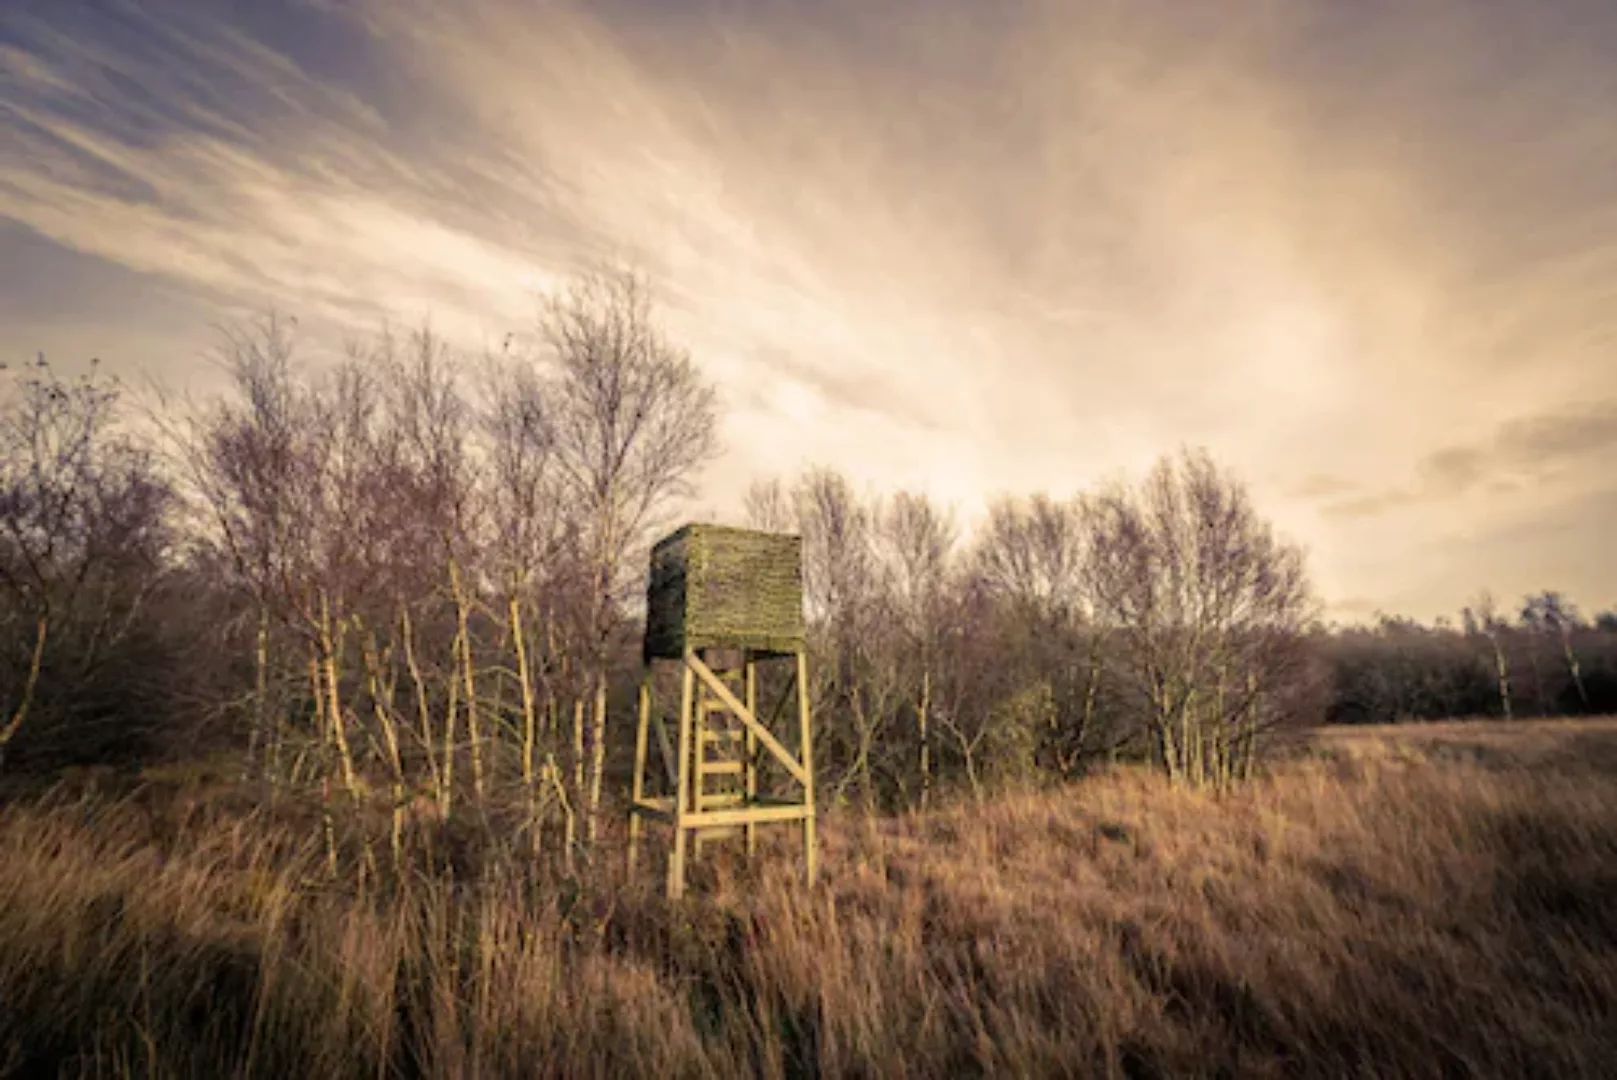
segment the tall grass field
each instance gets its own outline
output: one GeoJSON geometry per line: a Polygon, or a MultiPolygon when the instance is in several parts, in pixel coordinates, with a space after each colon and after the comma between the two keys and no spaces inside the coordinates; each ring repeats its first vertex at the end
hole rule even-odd
{"type": "Polygon", "coordinates": [[[79,779],[0,806],[0,1075],[240,1077],[627,1076],[1588,1077],[1617,1075],[1617,720],[1327,730],[1233,796],[1177,792],[1148,772],[1120,767],[1067,787],[896,819],[826,818],[820,884],[804,891],[788,835],[752,869],[708,860],[685,901],[664,901],[655,866],[625,881],[616,844],[573,879],[522,861],[515,843],[445,870],[330,876],[319,826],[226,783],[151,774],[137,785],[79,779]]]}

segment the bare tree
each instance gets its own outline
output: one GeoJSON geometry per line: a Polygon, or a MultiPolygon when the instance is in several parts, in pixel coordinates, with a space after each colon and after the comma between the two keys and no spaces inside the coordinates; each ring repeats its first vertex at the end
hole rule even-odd
{"type": "Polygon", "coordinates": [[[833,802],[854,794],[868,811],[894,797],[910,806],[929,800],[938,756],[935,716],[963,680],[942,678],[945,650],[958,625],[956,544],[959,536],[952,516],[924,497],[903,492],[888,500],[861,500],[843,475],[827,468],[813,468],[786,484],[777,480],[755,483],[744,500],[746,520],[754,527],[801,533],[810,652],[814,653],[812,699],[818,717],[816,759],[828,776],[827,790],[833,802]]]}
{"type": "MultiPolygon", "coordinates": [[[[387,370],[389,338],[374,353],[356,346],[319,380],[297,367],[294,321],[272,316],[252,324],[226,329],[220,357],[235,394],[212,401],[174,441],[199,514],[198,543],[215,546],[256,611],[254,708],[249,746],[267,741],[270,779],[295,781],[313,765],[323,793],[340,790],[355,809],[370,797],[367,766],[378,745],[392,787],[395,855],[407,786],[396,706],[398,652],[391,637],[393,598],[419,585],[434,553],[433,504],[412,466],[397,408],[388,408],[405,372],[387,370]],[[271,704],[269,688],[301,681],[302,690],[271,704]],[[279,749],[289,735],[298,739],[283,779],[279,749]],[[311,714],[314,726],[304,739],[299,718],[311,714]]],[[[332,803],[325,804],[329,857],[336,866],[332,803]]]]}
{"type": "Polygon", "coordinates": [[[1300,550],[1277,539],[1255,511],[1242,484],[1218,468],[1203,450],[1160,461],[1138,491],[1115,486],[1088,499],[1086,508],[1091,552],[1085,577],[1098,614],[1124,639],[1116,660],[1117,671],[1139,703],[1163,766],[1176,782],[1223,787],[1251,771],[1260,732],[1283,717],[1281,706],[1304,674],[1303,634],[1314,612],[1300,550]]]}
{"type": "Polygon", "coordinates": [[[1071,776],[1087,753],[1116,746],[1119,732],[1101,730],[1100,709],[1108,629],[1095,620],[1083,581],[1088,543],[1081,500],[1059,502],[1041,494],[1025,499],[1000,499],[993,504],[975,550],[976,573],[989,593],[1014,614],[1015,643],[1007,646],[1029,664],[1028,677],[1046,682],[1053,708],[1045,711],[1044,756],[1060,775],[1071,776]]]}
{"type": "Polygon", "coordinates": [[[488,794],[487,735],[472,619],[481,606],[480,581],[474,566],[486,542],[486,510],[477,461],[472,454],[473,412],[462,387],[459,369],[444,342],[425,329],[412,335],[402,349],[391,335],[384,335],[363,362],[383,379],[386,414],[377,463],[400,499],[382,509],[407,508],[408,517],[393,517],[376,531],[410,545],[415,551],[400,549],[384,562],[395,567],[426,557],[417,572],[421,583],[434,580],[446,584],[453,615],[453,664],[460,710],[446,713],[439,763],[443,773],[439,787],[442,815],[449,815],[455,762],[461,742],[454,729],[458,719],[465,719],[465,744],[470,760],[473,797],[481,804],[488,794]]]}
{"type": "Polygon", "coordinates": [[[590,725],[587,836],[593,840],[598,827],[605,758],[608,655],[618,613],[638,581],[639,563],[630,556],[641,551],[673,501],[689,493],[692,475],[716,453],[716,396],[686,352],[672,344],[655,325],[647,283],[635,273],[597,269],[545,303],[539,326],[548,348],[554,463],[575,520],[591,579],[590,597],[584,612],[583,634],[593,697],[590,725]]]}
{"type": "Polygon", "coordinates": [[[0,393],[0,648],[5,690],[0,692],[0,763],[36,708],[53,650],[61,658],[56,670],[64,693],[85,682],[101,661],[127,637],[162,570],[169,542],[168,517],[172,494],[145,452],[119,425],[117,383],[100,376],[94,362],[88,375],[69,381],[52,371],[41,356],[34,366],[9,373],[0,393]]]}
{"type": "Polygon", "coordinates": [[[574,529],[566,509],[566,495],[556,467],[555,434],[546,384],[538,368],[509,356],[493,357],[485,373],[483,427],[489,450],[489,505],[492,533],[487,549],[504,595],[505,629],[511,640],[520,712],[519,773],[529,816],[530,851],[539,852],[540,824],[552,804],[563,816],[563,856],[570,861],[577,839],[577,820],[555,744],[559,682],[570,670],[558,631],[570,586],[578,577],[574,529]]]}
{"type": "Polygon", "coordinates": [[[743,498],[743,517],[752,528],[767,531],[785,533],[796,533],[800,527],[792,497],[779,478],[754,481],[743,498]]]}
{"type": "Polygon", "coordinates": [[[910,694],[916,746],[915,763],[918,780],[920,808],[927,807],[932,787],[932,703],[942,637],[950,620],[949,602],[955,569],[954,557],[959,535],[952,513],[940,510],[925,496],[901,492],[888,502],[878,522],[878,548],[893,603],[894,624],[900,649],[897,661],[910,694]]]}
{"type": "Polygon", "coordinates": [[[254,610],[254,686],[249,732],[248,769],[262,746],[270,761],[278,763],[284,719],[270,701],[273,683],[271,638],[272,624],[293,625],[293,608],[302,566],[310,557],[310,507],[303,482],[313,452],[307,444],[306,401],[294,369],[295,321],[272,314],[249,326],[226,328],[217,360],[238,395],[234,406],[217,400],[199,413],[177,418],[183,426],[168,430],[179,473],[187,479],[195,511],[191,522],[197,542],[220,553],[215,565],[230,568],[235,577],[225,585],[241,587],[250,597],[254,610]]]}
{"type": "Polygon", "coordinates": [[[1553,631],[1545,619],[1545,613],[1535,601],[1538,598],[1528,597],[1518,613],[1518,625],[1526,648],[1534,695],[1540,718],[1546,718],[1552,713],[1551,697],[1540,654],[1541,641],[1553,631]]]}
{"type": "Polygon", "coordinates": [[[1085,535],[1077,504],[1057,502],[1040,493],[1026,499],[1002,498],[993,502],[976,553],[979,570],[989,587],[1025,610],[1059,620],[1069,617],[1081,607],[1085,535]]]}
{"type": "Polygon", "coordinates": [[[1462,623],[1467,637],[1484,636],[1489,642],[1503,717],[1508,721],[1513,719],[1513,707],[1510,668],[1505,639],[1508,627],[1498,614],[1494,599],[1485,589],[1462,613],[1462,623]]]}
{"type": "MultiPolygon", "coordinates": [[[[1534,643],[1532,656],[1536,666],[1537,659],[1536,643],[1539,636],[1554,636],[1559,642],[1564,663],[1581,707],[1587,712],[1591,701],[1583,678],[1581,664],[1574,642],[1574,634],[1581,624],[1575,605],[1558,592],[1552,590],[1529,596],[1524,601],[1521,618],[1534,643]]],[[[1541,687],[1540,694],[1542,703],[1547,707],[1548,696],[1541,687]]]]}
{"type": "Polygon", "coordinates": [[[841,776],[829,786],[831,802],[843,798],[855,782],[867,809],[876,806],[875,768],[878,739],[900,692],[891,667],[880,664],[876,652],[880,627],[887,623],[888,598],[882,594],[874,546],[876,513],[860,501],[844,476],[820,467],[807,472],[795,483],[791,497],[803,541],[805,601],[811,629],[811,646],[823,659],[814,666],[818,687],[816,713],[828,719],[817,727],[817,735],[828,743],[826,753],[816,752],[816,761],[843,764],[841,776]]]}

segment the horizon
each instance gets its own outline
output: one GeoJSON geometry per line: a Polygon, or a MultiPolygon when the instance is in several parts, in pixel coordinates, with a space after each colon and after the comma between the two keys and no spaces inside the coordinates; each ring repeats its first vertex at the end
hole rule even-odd
{"type": "Polygon", "coordinates": [[[828,5],[615,1],[595,5],[288,0],[235,12],[222,3],[20,3],[0,14],[0,310],[10,329],[6,362],[46,354],[70,369],[94,356],[119,376],[209,388],[210,326],[274,307],[300,317],[314,342],[424,321],[471,351],[531,326],[535,294],[593,259],[628,260],[651,276],[664,326],[719,388],[725,456],[702,477],[703,512],[733,521],[747,482],[821,464],[843,471],[860,491],[920,490],[970,516],[998,494],[1068,496],[1194,444],[1247,481],[1260,513],[1307,551],[1314,584],[1332,619],[1454,616],[1484,587],[1509,609],[1522,595],[1555,588],[1594,612],[1617,606],[1617,477],[1617,66],[1617,9],[1593,1],[1535,5],[1456,0],[1420,6],[1238,3],[1216,15],[1192,4],[932,4],[828,5]]]}

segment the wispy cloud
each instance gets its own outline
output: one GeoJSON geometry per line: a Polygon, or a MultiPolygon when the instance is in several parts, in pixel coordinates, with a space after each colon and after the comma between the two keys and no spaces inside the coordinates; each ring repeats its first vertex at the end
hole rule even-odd
{"type": "Polygon", "coordinates": [[[1322,577],[1362,595],[1377,587],[1352,550],[1398,537],[1392,513],[1577,468],[1603,450],[1601,421],[1562,407],[1617,394],[1617,69],[1617,20],[1602,3],[1400,5],[1100,3],[936,4],[784,3],[302,0],[237,11],[223,5],[22,3],[0,14],[0,215],[74,250],[231,306],[273,303],[347,328],[421,316],[473,347],[529,320],[535,291],[592,257],[631,258],[654,274],[669,325],[724,389],[732,450],[711,487],[814,459],[881,486],[912,485],[970,503],[992,488],[1068,490],[1184,442],[1204,443],[1247,474],[1275,477],[1276,509],[1314,546],[1322,577]]]}
{"type": "Polygon", "coordinates": [[[1602,401],[1570,403],[1559,410],[1507,420],[1485,440],[1447,446],[1431,453],[1416,463],[1416,483],[1373,494],[1345,498],[1328,505],[1327,513],[1345,517],[1368,517],[1411,506],[1454,499],[1480,490],[1506,495],[1522,490],[1526,485],[1569,484],[1576,488],[1599,488],[1611,479],[1612,462],[1617,460],[1617,398],[1602,401]]]}
{"type": "Polygon", "coordinates": [[[1288,486],[1285,493],[1288,497],[1301,500],[1314,500],[1340,496],[1358,490],[1358,485],[1338,475],[1321,472],[1316,472],[1307,475],[1297,482],[1288,486]]]}

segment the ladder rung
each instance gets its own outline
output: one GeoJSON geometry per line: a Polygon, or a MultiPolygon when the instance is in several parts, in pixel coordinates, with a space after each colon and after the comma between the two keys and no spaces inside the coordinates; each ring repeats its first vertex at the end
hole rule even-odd
{"type": "Polygon", "coordinates": [[[705,774],[739,774],[743,772],[743,762],[731,760],[725,761],[702,762],[699,767],[701,772],[705,774]]]}
{"type": "Polygon", "coordinates": [[[739,730],[729,731],[704,730],[703,739],[708,742],[729,741],[739,741],[743,738],[745,733],[739,730]]]}

